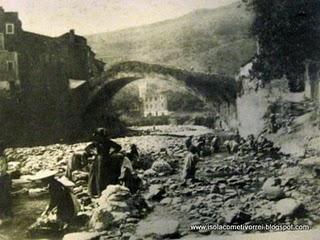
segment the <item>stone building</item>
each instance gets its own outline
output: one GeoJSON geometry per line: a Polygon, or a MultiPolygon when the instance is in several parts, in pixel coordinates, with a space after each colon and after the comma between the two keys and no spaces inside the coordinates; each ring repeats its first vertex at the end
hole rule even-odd
{"type": "MultiPolygon", "coordinates": [[[[46,139],[50,142],[68,138],[72,135],[67,129],[73,129],[81,127],[78,112],[81,107],[79,95],[84,99],[84,95],[87,91],[86,85],[89,79],[100,75],[104,70],[104,63],[96,59],[94,53],[88,45],[85,38],[75,34],[74,30],[57,37],[50,37],[30,32],[23,30],[22,25],[17,12],[7,12],[0,6],[0,98],[7,97],[8,94],[1,93],[1,89],[11,93],[11,97],[10,106],[2,106],[2,111],[9,112],[5,110],[15,108],[19,115],[14,117],[20,120],[13,125],[21,131],[24,138],[31,142],[35,139],[35,142],[46,139]]],[[[0,124],[2,120],[0,116],[0,124]]]]}
{"type": "Polygon", "coordinates": [[[152,86],[145,82],[139,85],[139,96],[142,101],[142,105],[143,105],[142,109],[144,118],[145,117],[152,116],[165,116],[169,115],[167,97],[165,92],[163,91],[158,91],[152,88],[152,86]]]}
{"type": "Polygon", "coordinates": [[[167,105],[167,96],[162,92],[154,94],[147,94],[143,101],[143,113],[144,117],[151,116],[165,116],[169,115],[169,113],[167,105]]]}
{"type": "Polygon", "coordinates": [[[5,44],[6,40],[10,41],[16,30],[14,26],[21,27],[21,22],[18,21],[18,17],[17,13],[11,12],[4,12],[3,8],[0,8],[0,67],[0,93],[4,94],[15,90],[19,86],[18,61],[18,55],[16,51],[8,51],[5,44]]]}

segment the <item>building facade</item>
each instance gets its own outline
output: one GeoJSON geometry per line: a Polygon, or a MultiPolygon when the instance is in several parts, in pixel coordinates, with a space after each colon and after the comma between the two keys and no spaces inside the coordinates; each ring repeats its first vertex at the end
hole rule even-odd
{"type": "Polygon", "coordinates": [[[104,63],[96,59],[94,54],[89,47],[85,38],[75,34],[74,30],[57,37],[50,37],[29,32],[23,30],[22,25],[17,12],[6,12],[0,6],[0,81],[14,82],[17,86],[21,83],[22,90],[27,90],[29,93],[38,88],[48,87],[51,83],[54,85],[53,81],[49,82],[46,80],[49,74],[56,70],[56,75],[63,72],[63,76],[55,76],[57,81],[64,81],[66,87],[68,84],[68,79],[72,79],[87,80],[91,77],[98,75],[104,70],[104,63]]]}
{"type": "Polygon", "coordinates": [[[169,115],[168,107],[167,102],[167,98],[165,94],[163,93],[157,93],[159,94],[146,95],[145,99],[143,101],[143,113],[144,117],[152,116],[156,117],[157,116],[165,116],[169,115]]]}
{"type": "MultiPolygon", "coordinates": [[[[50,37],[30,32],[23,30],[22,25],[17,12],[7,12],[0,6],[0,98],[11,98],[9,106],[2,106],[3,112],[8,112],[8,109],[17,111],[20,116],[13,116],[20,121],[12,124],[18,128],[23,128],[23,135],[32,142],[32,138],[38,140],[47,137],[49,142],[67,138],[68,133],[67,129],[79,128],[76,118],[79,118],[77,111],[81,108],[81,103],[76,101],[81,98],[77,97],[82,94],[82,99],[87,98],[83,94],[87,92],[84,87],[89,79],[100,75],[104,70],[104,63],[95,58],[95,54],[87,44],[87,40],[83,37],[75,34],[74,29],[58,37],[50,37]],[[18,105],[12,103],[18,101],[18,105]]],[[[0,112],[0,124],[2,116],[7,119],[12,119],[0,112]]]]}
{"type": "Polygon", "coordinates": [[[142,101],[142,108],[143,116],[146,117],[151,116],[155,117],[160,116],[166,116],[170,114],[168,110],[168,103],[166,93],[162,91],[158,91],[152,88],[152,86],[145,82],[139,85],[139,96],[142,101]]]}
{"type": "Polygon", "coordinates": [[[11,40],[13,36],[17,31],[21,26],[21,22],[19,22],[18,18],[18,14],[13,12],[4,12],[3,8],[0,7],[0,94],[5,94],[14,91],[19,87],[20,83],[19,79],[18,62],[18,55],[16,51],[8,51],[6,43],[11,40]]]}

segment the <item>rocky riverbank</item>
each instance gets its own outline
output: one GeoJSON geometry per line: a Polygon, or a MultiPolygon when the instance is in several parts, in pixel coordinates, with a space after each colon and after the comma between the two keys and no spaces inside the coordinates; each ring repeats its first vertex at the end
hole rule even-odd
{"type": "MultiPolygon", "coordinates": [[[[99,199],[91,199],[87,193],[86,185],[88,174],[85,170],[75,172],[75,186],[73,190],[82,205],[80,214],[89,224],[79,229],[80,233],[67,234],[64,239],[131,239],[138,239],[179,238],[185,236],[196,236],[209,234],[220,235],[229,234],[229,232],[219,231],[212,232],[206,229],[191,230],[190,226],[201,224],[289,224],[304,224],[310,226],[316,226],[320,220],[319,201],[318,195],[320,191],[318,176],[319,159],[315,157],[306,159],[302,157],[294,157],[262,147],[240,154],[230,155],[226,153],[220,153],[205,157],[198,163],[197,181],[189,182],[185,185],[181,184],[180,176],[184,157],[188,154],[184,144],[185,138],[170,136],[141,136],[116,139],[127,151],[132,143],[136,143],[141,153],[142,168],[138,170],[139,176],[144,180],[141,195],[131,195],[125,187],[115,185],[107,188],[99,199]]],[[[64,174],[67,162],[74,152],[82,151],[88,143],[81,143],[73,145],[53,145],[44,147],[11,149],[7,149],[5,153],[9,161],[10,170],[17,179],[13,181],[17,191],[24,189],[32,196],[41,196],[41,190],[34,190],[35,186],[30,190],[26,182],[27,176],[44,168],[59,169],[60,173],[64,174]]]]}

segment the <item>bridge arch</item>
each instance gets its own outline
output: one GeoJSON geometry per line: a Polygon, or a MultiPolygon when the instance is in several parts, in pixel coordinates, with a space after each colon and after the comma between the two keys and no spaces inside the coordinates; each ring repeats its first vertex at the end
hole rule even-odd
{"type": "Polygon", "coordinates": [[[175,80],[184,84],[186,87],[211,105],[213,110],[222,117],[222,119],[228,123],[231,112],[237,112],[229,109],[231,107],[236,105],[237,88],[235,79],[230,77],[213,74],[198,73],[155,64],[151,64],[134,61],[130,61],[114,65],[99,78],[97,79],[91,80],[92,89],[89,95],[84,114],[85,114],[100,105],[101,103],[110,102],[115,94],[128,84],[149,77],[158,77],[164,80],[170,81],[175,80]]]}

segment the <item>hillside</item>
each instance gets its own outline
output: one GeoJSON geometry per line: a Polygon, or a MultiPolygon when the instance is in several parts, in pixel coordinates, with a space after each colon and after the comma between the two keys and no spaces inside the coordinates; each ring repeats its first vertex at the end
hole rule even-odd
{"type": "Polygon", "coordinates": [[[215,9],[200,9],[178,18],[148,25],[111,32],[104,33],[87,36],[88,41],[99,58],[102,58],[109,66],[115,63],[133,60],[151,63],[163,64],[185,69],[193,69],[197,71],[207,72],[211,67],[211,72],[220,73],[224,73],[231,76],[237,71],[240,65],[248,60],[255,53],[255,43],[249,36],[248,32],[252,19],[252,14],[248,12],[243,4],[237,3],[215,9]]]}

